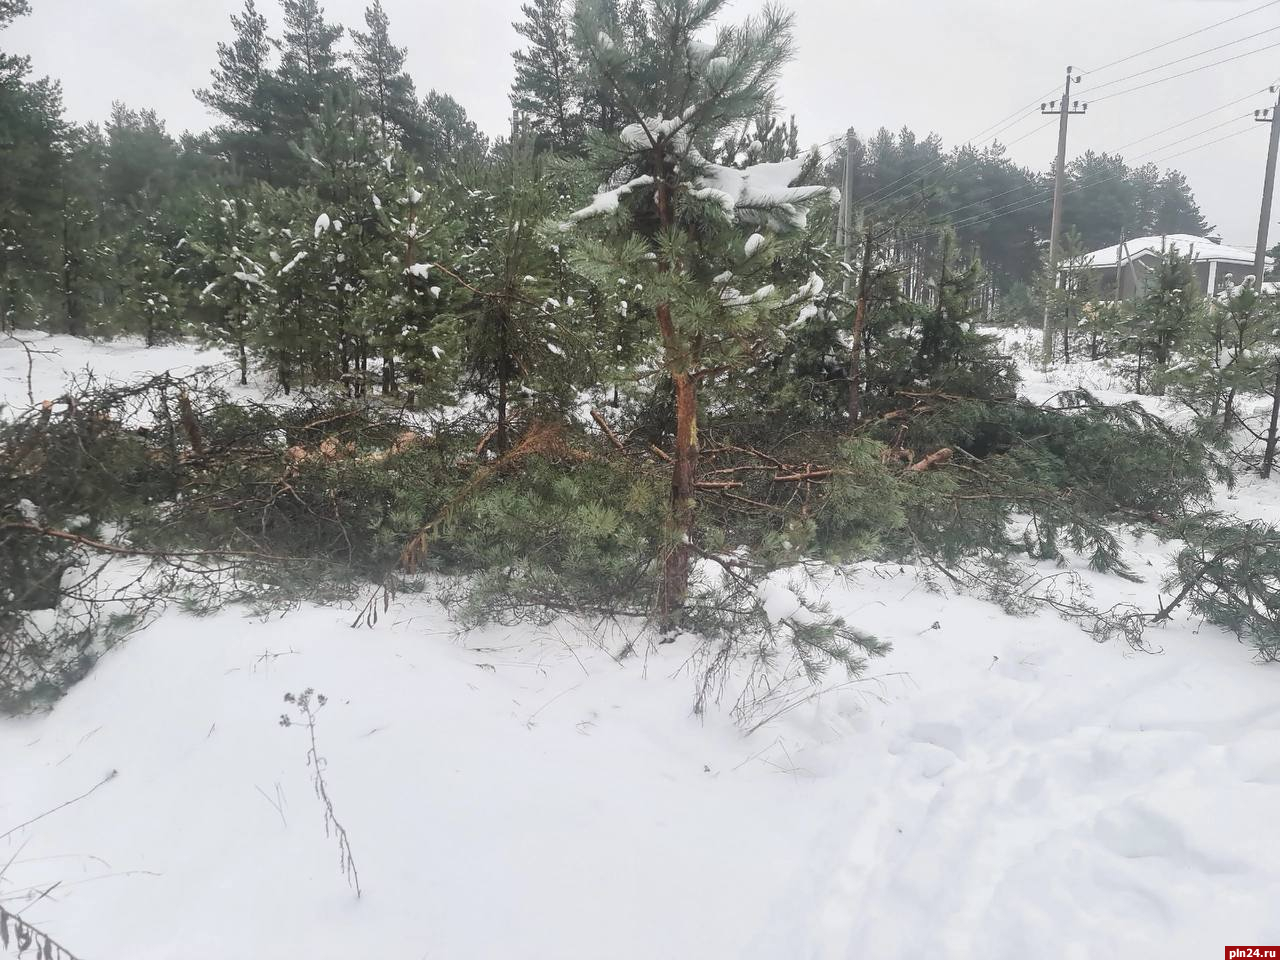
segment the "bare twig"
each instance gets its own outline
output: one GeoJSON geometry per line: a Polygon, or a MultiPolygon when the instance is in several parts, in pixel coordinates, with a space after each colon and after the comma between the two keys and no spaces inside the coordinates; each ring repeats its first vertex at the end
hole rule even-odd
{"type": "Polygon", "coordinates": [[[0,835],[0,841],[32,824],[77,802],[86,798],[108,782],[118,776],[118,771],[113,769],[104,778],[83,794],[62,803],[47,811],[19,824],[0,835]]]}

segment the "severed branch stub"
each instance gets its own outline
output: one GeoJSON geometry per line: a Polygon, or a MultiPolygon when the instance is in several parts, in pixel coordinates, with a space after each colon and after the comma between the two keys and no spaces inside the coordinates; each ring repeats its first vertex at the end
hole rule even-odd
{"type": "Polygon", "coordinates": [[[910,472],[924,472],[936,466],[942,465],[948,462],[954,454],[954,450],[949,447],[944,447],[927,456],[921,460],[913,464],[908,468],[910,472]]]}

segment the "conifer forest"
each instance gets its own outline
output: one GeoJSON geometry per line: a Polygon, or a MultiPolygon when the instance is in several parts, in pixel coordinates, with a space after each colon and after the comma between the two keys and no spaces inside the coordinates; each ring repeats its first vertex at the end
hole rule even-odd
{"type": "MultiPolygon", "coordinates": [[[[151,106],[117,100],[101,123],[71,115],[61,86],[6,36],[52,0],[0,0],[0,957],[79,957],[806,958],[1210,956],[1280,940],[1280,282],[1269,165],[1259,242],[1227,243],[1176,159],[1228,139],[1205,116],[1144,119],[1130,150],[1096,150],[1074,127],[1089,105],[1056,91],[1008,118],[1060,129],[1061,159],[1025,165],[1004,121],[966,142],[944,142],[926,116],[838,131],[801,129],[786,83],[806,15],[873,25],[874,3],[850,11],[696,0],[511,0],[510,122],[487,130],[467,113],[472,94],[412,70],[402,2],[375,0],[348,23],[317,0],[248,0],[201,43],[208,81],[190,93],[211,122],[180,134],[151,106]]],[[[1280,28],[1280,4],[1240,1],[1152,16],[1144,36],[1117,37],[1099,101],[1239,62],[1241,45],[1280,28]]],[[[1274,110],[1236,119],[1264,139],[1274,110]]]]}

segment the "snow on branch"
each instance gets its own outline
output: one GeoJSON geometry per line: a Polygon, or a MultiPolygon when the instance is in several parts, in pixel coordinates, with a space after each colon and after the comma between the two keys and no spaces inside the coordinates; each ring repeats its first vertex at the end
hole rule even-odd
{"type": "Polygon", "coordinates": [[[758,164],[742,169],[703,161],[694,192],[694,196],[728,197],[732,205],[722,200],[727,212],[732,213],[739,221],[781,230],[801,229],[805,226],[807,213],[803,205],[821,196],[838,199],[838,191],[822,185],[796,186],[790,185],[805,171],[806,159],[802,157],[778,162],[758,164]]]}
{"type": "Polygon", "coordinates": [[[617,187],[597,193],[590,204],[570,214],[568,220],[560,225],[561,230],[569,230],[572,224],[587,219],[616,212],[622,197],[633,190],[654,183],[653,176],[642,175],[624,183],[617,187]]]}

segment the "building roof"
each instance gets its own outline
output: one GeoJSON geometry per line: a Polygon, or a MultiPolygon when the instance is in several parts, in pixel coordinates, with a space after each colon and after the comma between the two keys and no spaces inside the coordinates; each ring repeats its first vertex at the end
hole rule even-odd
{"type": "MultiPolygon", "coordinates": [[[[1174,249],[1182,256],[1189,256],[1195,262],[1215,261],[1252,267],[1255,259],[1253,250],[1216,243],[1212,239],[1190,235],[1172,234],[1163,237],[1159,236],[1136,238],[1124,243],[1124,262],[1151,254],[1159,256],[1163,250],[1174,249]]],[[[1121,246],[1117,245],[1092,252],[1083,257],[1085,266],[1097,268],[1116,267],[1122,260],[1121,246]]],[[[1273,261],[1268,257],[1268,265],[1273,261]]]]}

